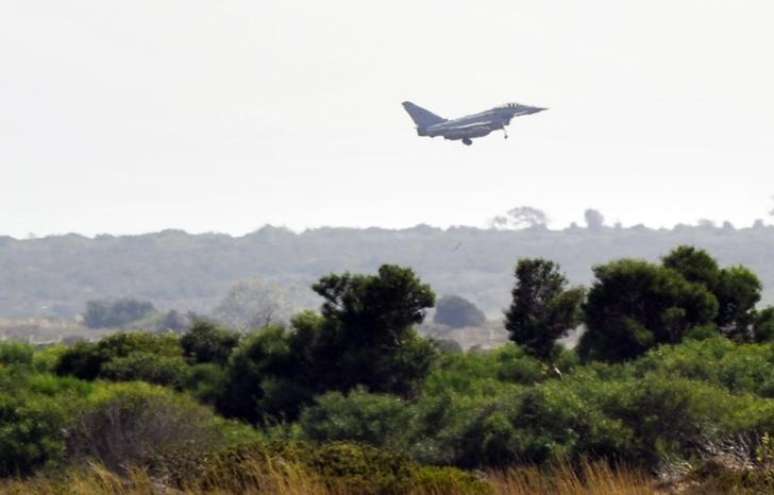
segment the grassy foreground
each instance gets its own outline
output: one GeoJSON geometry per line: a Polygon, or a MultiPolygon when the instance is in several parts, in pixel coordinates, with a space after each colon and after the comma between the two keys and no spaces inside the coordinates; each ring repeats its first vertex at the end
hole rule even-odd
{"type": "MultiPolygon", "coordinates": [[[[337,486],[335,482],[325,481],[297,465],[277,465],[270,468],[257,464],[251,467],[242,466],[250,472],[242,472],[239,483],[233,478],[209,479],[180,488],[169,488],[162,480],[154,479],[142,470],[132,471],[128,476],[122,477],[102,467],[93,465],[84,470],[72,472],[60,479],[44,478],[6,482],[0,486],[0,494],[17,495],[34,493],[41,495],[151,495],[161,494],[192,495],[206,494],[330,495],[357,495],[374,493],[366,487],[337,486]],[[253,481],[245,485],[245,478],[253,481]]],[[[536,468],[521,468],[499,473],[491,473],[483,477],[481,484],[472,491],[469,484],[461,482],[457,486],[454,479],[427,480],[409,491],[408,495],[468,495],[475,493],[498,495],[633,495],[663,493],[656,490],[652,479],[638,471],[622,469],[616,470],[602,463],[584,465],[580,472],[561,467],[550,475],[536,468]]]]}

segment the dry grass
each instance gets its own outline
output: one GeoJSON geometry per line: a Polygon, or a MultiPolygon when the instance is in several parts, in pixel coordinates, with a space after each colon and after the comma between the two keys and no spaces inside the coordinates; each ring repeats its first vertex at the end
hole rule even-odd
{"type": "MultiPolygon", "coordinates": [[[[294,464],[269,465],[242,466],[241,480],[238,484],[229,479],[210,480],[180,489],[170,488],[161,481],[152,478],[142,470],[132,471],[128,477],[121,477],[100,466],[92,466],[84,470],[72,472],[62,479],[42,478],[20,481],[10,481],[0,485],[0,494],[17,495],[37,494],[42,495],[228,495],[361,495],[363,491],[327,485],[304,469],[294,464]],[[244,471],[249,470],[248,477],[244,471]]],[[[656,493],[652,479],[638,471],[622,469],[617,471],[604,464],[585,464],[579,472],[562,466],[549,474],[536,468],[521,468],[490,475],[488,481],[494,495],[642,495],[656,493]]],[[[408,495],[469,495],[462,487],[456,490],[447,486],[443,490],[430,487],[410,491],[408,495]]]]}
{"type": "Polygon", "coordinates": [[[605,463],[584,463],[579,470],[570,468],[566,466],[560,466],[549,474],[537,468],[518,468],[490,477],[491,482],[497,494],[508,495],[548,494],[557,495],[647,495],[656,493],[653,479],[641,471],[626,469],[614,469],[605,463]]]}

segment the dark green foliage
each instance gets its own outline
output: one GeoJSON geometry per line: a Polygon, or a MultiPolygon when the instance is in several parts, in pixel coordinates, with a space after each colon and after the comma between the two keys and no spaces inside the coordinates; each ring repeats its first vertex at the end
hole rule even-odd
{"type": "Polygon", "coordinates": [[[70,378],[62,378],[44,374],[38,374],[29,365],[23,363],[10,366],[0,364],[0,477],[31,474],[35,470],[47,465],[55,466],[65,460],[65,430],[74,411],[78,410],[83,398],[89,391],[90,387],[83,383],[70,378]]]}
{"type": "Polygon", "coordinates": [[[752,336],[751,326],[755,320],[755,305],[760,301],[762,286],[757,276],[745,267],[738,266],[722,270],[719,282],[715,293],[719,303],[719,310],[716,323],[724,332],[738,340],[750,340],[752,336]]]}
{"type": "Polygon", "coordinates": [[[756,342],[774,342],[774,307],[768,307],[757,314],[753,329],[754,338],[756,342]]]}
{"type": "Polygon", "coordinates": [[[119,327],[139,320],[155,312],[155,308],[152,303],[128,298],[111,301],[107,300],[92,301],[88,301],[84,318],[84,323],[90,328],[104,328],[119,327]]]}
{"type": "Polygon", "coordinates": [[[766,397],[774,397],[774,347],[767,345],[737,345],[722,336],[696,341],[688,341],[678,346],[665,346],[653,350],[638,360],[631,363],[627,368],[637,379],[653,373],[676,377],[681,377],[716,386],[737,394],[750,393],[766,397]]]}
{"type": "Polygon", "coordinates": [[[558,265],[550,261],[542,259],[521,259],[515,270],[516,284],[512,292],[512,303],[506,314],[506,328],[509,332],[511,340],[522,346],[529,352],[542,359],[550,359],[557,355],[556,341],[580,323],[580,305],[584,297],[584,291],[580,289],[567,289],[568,281],[561,273],[558,265]]]}
{"type": "Polygon", "coordinates": [[[685,340],[703,340],[715,337],[720,336],[720,332],[716,325],[712,324],[705,324],[707,325],[696,326],[687,331],[684,337],[685,340]]]}
{"type": "Polygon", "coordinates": [[[438,324],[446,325],[453,328],[474,327],[482,325],[486,320],[484,313],[470,301],[460,296],[450,295],[441,297],[438,301],[433,321],[438,324]]]}
{"type": "Polygon", "coordinates": [[[188,382],[184,388],[190,391],[194,397],[206,404],[214,405],[222,396],[226,387],[226,372],[224,368],[218,365],[211,363],[204,363],[191,366],[188,374],[188,382]]]}
{"type": "Polygon", "coordinates": [[[760,290],[756,277],[744,268],[719,269],[708,254],[682,246],[665,258],[663,265],[625,259],[595,268],[596,280],[584,309],[589,329],[581,343],[582,362],[573,351],[555,351],[554,340],[575,322],[583,291],[571,289],[555,264],[542,260],[521,260],[509,319],[519,323],[508,330],[524,345],[509,343],[497,349],[439,354],[431,342],[419,337],[414,329],[433,302],[432,292],[408,269],[385,265],[377,275],[330,275],[314,286],[324,300],[322,311],[297,314],[290,327],[268,326],[243,338],[207,323],[199,323],[182,338],[170,334],[120,333],[96,342],[40,349],[20,344],[0,343],[0,475],[33,474],[41,467],[96,460],[119,472],[134,463],[167,480],[208,480],[209,469],[239,480],[253,460],[271,466],[300,464],[327,484],[373,494],[405,493],[408,488],[431,487],[443,494],[453,479],[464,479],[471,493],[488,493],[472,476],[449,468],[423,467],[416,464],[484,469],[600,458],[653,469],[668,459],[695,459],[707,444],[774,429],[774,308],[754,309],[760,290]],[[260,430],[219,419],[193,399],[216,406],[220,413],[262,426],[260,430]],[[89,379],[162,383],[167,389],[142,383],[87,382],[46,372],[89,379]],[[213,451],[236,443],[240,444],[213,456],[213,451]],[[281,442],[254,441],[260,435],[281,442]],[[188,390],[185,396],[167,388],[188,390]]]}
{"type": "Polygon", "coordinates": [[[62,459],[64,451],[64,440],[61,431],[65,424],[66,415],[65,404],[59,403],[59,398],[37,397],[23,397],[7,395],[0,391],[0,477],[31,474],[34,469],[62,459]]]}
{"type": "Polygon", "coordinates": [[[94,380],[99,376],[102,365],[106,362],[106,358],[102,356],[96,344],[88,342],[79,342],[63,352],[54,368],[55,372],[60,375],[72,375],[85,380],[94,380]]]}
{"type": "MultiPolygon", "coordinates": [[[[171,334],[154,334],[146,332],[124,332],[114,334],[95,343],[80,342],[63,352],[54,370],[58,375],[72,375],[85,380],[92,380],[102,376],[104,366],[114,360],[122,359],[121,364],[115,366],[112,370],[115,376],[128,374],[133,369],[139,373],[143,360],[146,364],[144,373],[150,377],[154,372],[147,366],[153,366],[154,362],[160,365],[164,365],[167,369],[179,366],[172,361],[165,361],[160,358],[178,358],[183,354],[178,338],[171,334]],[[131,355],[135,356],[130,360],[126,360],[131,355]]],[[[131,379],[144,379],[139,375],[131,379]]]]}
{"type": "Polygon", "coordinates": [[[361,390],[354,390],[345,396],[339,392],[330,392],[318,398],[316,405],[305,410],[299,421],[299,425],[305,437],[316,442],[349,441],[364,443],[378,447],[399,450],[405,448],[409,440],[406,436],[412,415],[412,411],[405,402],[396,397],[387,395],[370,394],[361,390]]]}
{"type": "Polygon", "coordinates": [[[726,334],[738,340],[752,340],[754,331],[753,326],[756,319],[755,305],[761,300],[762,285],[757,276],[747,268],[740,266],[720,269],[716,261],[705,251],[688,246],[680,246],[663,259],[664,266],[680,273],[687,281],[700,284],[716,296],[718,303],[718,312],[714,323],[726,334]]]}
{"type": "Polygon", "coordinates": [[[34,348],[30,345],[17,342],[0,342],[0,366],[6,365],[31,365],[33,361],[34,348]]]}
{"type": "Polygon", "coordinates": [[[428,285],[422,283],[410,269],[385,264],[379,270],[378,275],[328,275],[312,287],[324,299],[321,318],[306,316],[293,320],[296,331],[293,344],[310,367],[307,376],[313,376],[317,391],[336,390],[347,391],[361,384],[373,392],[395,393],[404,396],[414,395],[437,353],[432,343],[418,336],[412,326],[423,321],[426,309],[434,305],[434,294],[428,285]]]}
{"type": "Polygon", "coordinates": [[[293,319],[293,333],[279,326],[269,326],[252,335],[235,350],[229,362],[224,393],[217,402],[219,411],[228,416],[259,422],[296,419],[302,407],[311,402],[313,396],[331,390],[348,391],[359,385],[377,393],[393,393],[408,397],[416,393],[437,354],[433,343],[418,336],[412,326],[422,322],[425,309],[433,305],[434,295],[428,286],[421,283],[411,270],[385,264],[376,276],[352,275],[330,275],[321,279],[313,288],[324,298],[321,316],[307,311],[293,319]]]}
{"type": "Polygon", "coordinates": [[[423,321],[425,310],[433,306],[436,298],[430,287],[419,280],[411,269],[390,265],[383,265],[376,276],[344,274],[340,275],[332,274],[322,278],[312,287],[324,300],[322,311],[323,316],[340,323],[359,340],[377,342],[385,341],[389,343],[399,339],[401,334],[406,328],[423,321]]]}
{"type": "Polygon", "coordinates": [[[299,337],[305,342],[298,347],[307,346],[314,370],[313,375],[324,384],[324,390],[332,389],[346,391],[360,384],[373,392],[393,393],[408,397],[416,392],[436,355],[436,351],[430,342],[419,337],[411,326],[422,323],[427,308],[434,305],[434,294],[428,285],[422,283],[410,269],[385,264],[379,270],[378,275],[328,275],[312,287],[324,300],[321,319],[315,328],[309,325],[297,325],[299,337]]]}
{"type": "Polygon", "coordinates": [[[213,363],[221,365],[225,365],[232,351],[239,344],[240,336],[235,332],[219,327],[215,323],[200,319],[195,321],[191,328],[181,337],[180,342],[185,356],[196,363],[213,363]]]}
{"type": "Polygon", "coordinates": [[[690,246],[679,246],[672,251],[666,256],[662,260],[664,266],[673,270],[679,273],[689,282],[703,284],[709,291],[715,292],[721,277],[721,271],[715,259],[710,256],[706,251],[690,246]]]}
{"type": "Polygon", "coordinates": [[[593,268],[596,279],[584,307],[585,319],[588,329],[581,339],[579,350],[584,358],[616,361],[634,358],[654,346],[664,343],[679,343],[688,330],[696,326],[707,324],[715,320],[718,309],[717,299],[704,285],[690,282],[674,270],[640,260],[620,260],[593,268]]]}
{"type": "Polygon", "coordinates": [[[301,334],[290,334],[282,326],[269,326],[245,339],[232,355],[226,374],[225,385],[222,395],[217,401],[218,410],[229,417],[236,417],[255,423],[280,419],[296,419],[302,406],[312,401],[313,393],[308,387],[313,377],[307,376],[308,368],[300,354],[293,353],[293,348],[301,334]]]}
{"type": "Polygon", "coordinates": [[[181,390],[190,380],[191,369],[183,358],[179,356],[165,356],[147,352],[133,352],[125,356],[116,357],[105,363],[101,368],[99,377],[115,381],[133,381],[138,380],[159,385],[167,386],[181,390]]]}

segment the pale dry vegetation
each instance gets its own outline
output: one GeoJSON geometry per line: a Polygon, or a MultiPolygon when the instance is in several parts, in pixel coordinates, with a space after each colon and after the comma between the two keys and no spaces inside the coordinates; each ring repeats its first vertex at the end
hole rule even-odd
{"type": "MultiPolygon", "coordinates": [[[[0,486],[0,494],[19,495],[33,493],[43,495],[198,495],[203,494],[228,495],[236,494],[253,495],[359,495],[372,493],[366,489],[360,489],[344,486],[336,486],[335,482],[326,482],[304,468],[294,464],[275,464],[267,466],[261,462],[250,466],[242,465],[239,481],[227,476],[216,479],[204,479],[181,489],[167,487],[162,480],[154,479],[142,470],[134,470],[126,477],[121,477],[103,467],[94,465],[60,479],[39,478],[26,481],[10,481],[0,486]],[[243,484],[246,479],[252,480],[249,484],[243,484]]],[[[647,495],[658,493],[651,478],[637,470],[615,469],[603,463],[589,464],[576,471],[564,466],[550,472],[536,468],[521,468],[486,475],[486,484],[480,494],[505,495],[647,495]]],[[[442,487],[429,482],[410,490],[407,495],[471,495],[470,489],[462,484],[457,487],[444,482],[442,487]]]]}

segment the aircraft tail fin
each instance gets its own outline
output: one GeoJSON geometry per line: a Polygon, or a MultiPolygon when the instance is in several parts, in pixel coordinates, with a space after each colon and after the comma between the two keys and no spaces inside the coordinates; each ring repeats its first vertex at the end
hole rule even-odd
{"type": "Polygon", "coordinates": [[[447,120],[431,112],[408,101],[401,103],[419,129],[425,128],[432,125],[446,121],[447,120]]]}

